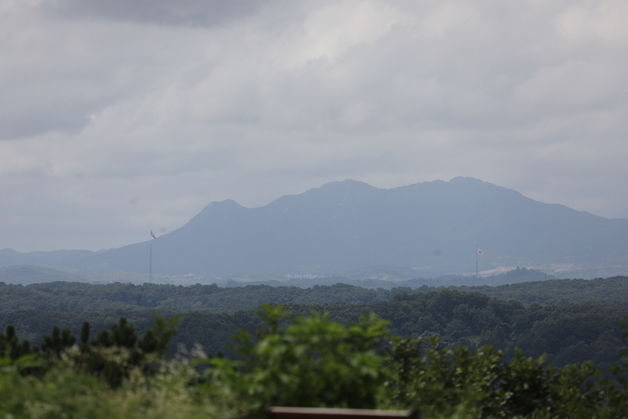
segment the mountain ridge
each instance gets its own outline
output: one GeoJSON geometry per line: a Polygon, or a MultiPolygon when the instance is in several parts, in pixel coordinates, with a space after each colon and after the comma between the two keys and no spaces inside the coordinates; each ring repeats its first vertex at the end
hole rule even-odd
{"type": "MultiPolygon", "coordinates": [[[[470,177],[456,177],[448,181],[437,180],[386,189],[350,179],[328,183],[299,194],[282,196],[261,207],[247,208],[232,200],[212,202],[181,227],[152,241],[155,273],[170,274],[193,273],[212,276],[259,274],[281,275],[295,273],[332,274],[378,266],[416,269],[417,276],[470,273],[474,270],[475,248],[480,246],[485,251],[479,262],[483,270],[503,266],[528,266],[552,270],[554,265],[572,271],[587,270],[600,274],[619,274],[628,267],[628,219],[611,219],[572,209],[560,204],[546,204],[527,197],[516,191],[470,177]]],[[[8,260],[16,259],[21,263],[30,263],[35,260],[48,265],[97,272],[116,271],[147,272],[148,241],[96,252],[16,254],[0,250],[0,266],[6,265],[8,260]]]]}

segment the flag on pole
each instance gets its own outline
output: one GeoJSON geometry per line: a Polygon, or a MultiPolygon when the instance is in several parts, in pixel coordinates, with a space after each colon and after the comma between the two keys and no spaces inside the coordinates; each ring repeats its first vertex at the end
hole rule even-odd
{"type": "Polygon", "coordinates": [[[476,248],[476,255],[478,256],[482,256],[483,254],[483,250],[480,248],[476,248]]]}
{"type": "Polygon", "coordinates": [[[153,232],[151,229],[150,234],[153,239],[157,239],[157,237],[153,232]]]}

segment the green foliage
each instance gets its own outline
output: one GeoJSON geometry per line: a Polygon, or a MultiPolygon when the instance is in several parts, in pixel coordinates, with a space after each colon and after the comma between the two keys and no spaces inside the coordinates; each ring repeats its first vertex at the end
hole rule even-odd
{"type": "Polygon", "coordinates": [[[425,417],[539,417],[619,417],[625,410],[627,389],[601,375],[591,363],[575,364],[560,368],[547,363],[545,357],[531,358],[517,350],[511,359],[505,359],[501,351],[489,346],[476,349],[461,347],[452,348],[441,344],[438,338],[414,339],[391,338],[380,319],[372,315],[356,324],[345,326],[330,320],[328,314],[313,313],[308,317],[298,317],[283,327],[279,326],[281,308],[266,308],[267,329],[256,339],[249,336],[242,351],[244,358],[238,361],[216,358],[205,360],[204,385],[211,404],[219,404],[243,417],[259,415],[265,405],[413,408],[425,417]]]}
{"type": "Polygon", "coordinates": [[[86,344],[89,340],[89,323],[84,323],[81,335],[81,342],[80,351],[75,351],[72,355],[72,362],[88,374],[102,377],[111,387],[119,387],[133,368],[140,368],[149,371],[153,365],[165,352],[169,341],[175,334],[174,330],[179,321],[177,317],[167,320],[155,317],[153,325],[147,330],[142,339],[138,339],[134,328],[125,318],[121,318],[118,322],[111,327],[111,332],[102,331],[91,344],[86,344]]]}
{"type": "Polygon", "coordinates": [[[298,317],[285,327],[279,326],[286,312],[280,307],[265,306],[262,313],[266,328],[259,332],[255,343],[252,337],[243,340],[239,351],[244,357],[240,362],[231,362],[220,359],[209,360],[208,382],[219,384],[209,385],[210,394],[221,394],[225,392],[224,386],[226,381],[230,393],[236,396],[236,400],[246,400],[249,407],[258,412],[269,405],[304,406],[333,406],[371,408],[376,406],[378,392],[385,379],[382,355],[378,349],[387,334],[384,321],[374,316],[366,316],[358,323],[348,327],[329,320],[329,314],[312,313],[309,317],[298,317]]]}
{"type": "Polygon", "coordinates": [[[107,411],[106,407],[107,401],[103,396],[106,392],[104,384],[93,377],[78,373],[68,368],[57,367],[51,370],[43,377],[39,378],[31,375],[23,376],[18,365],[25,361],[21,359],[17,364],[6,364],[0,368],[0,416],[5,417],[25,417],[48,418],[71,417],[106,417],[107,411]]]}
{"type": "MultiPolygon", "coordinates": [[[[386,322],[373,313],[345,323],[335,321],[330,313],[311,312],[307,315],[293,315],[281,306],[265,305],[259,314],[262,322],[241,333],[237,359],[194,352],[168,359],[166,349],[179,319],[157,319],[141,334],[124,317],[90,341],[91,325],[83,323],[79,340],[58,327],[37,346],[18,356],[11,350],[22,345],[14,328],[8,328],[1,336],[4,354],[0,359],[0,417],[177,418],[260,418],[268,405],[414,409],[424,417],[511,417],[552,418],[593,417],[606,418],[625,417],[628,407],[628,354],[612,368],[612,373],[602,373],[592,362],[576,363],[561,367],[550,364],[545,356],[527,356],[520,349],[508,354],[492,346],[455,345],[433,336],[406,338],[395,336],[388,331],[386,322]]],[[[492,316],[498,319],[517,313],[518,308],[477,295],[470,298],[461,293],[447,292],[419,297],[408,296],[397,299],[397,307],[389,312],[408,310],[419,302],[428,303],[434,322],[447,324],[452,317],[464,324],[464,316],[480,321],[492,316]]]]}
{"type": "Polygon", "coordinates": [[[147,330],[142,340],[138,342],[138,348],[145,353],[156,353],[162,355],[166,352],[169,342],[176,334],[175,329],[181,320],[181,316],[175,316],[166,320],[158,316],[154,316],[153,325],[147,330]]]}
{"type": "MultiPolygon", "coordinates": [[[[169,341],[175,334],[175,328],[181,318],[177,317],[166,320],[155,316],[153,325],[147,330],[142,339],[138,339],[133,326],[124,318],[120,318],[117,324],[113,324],[110,331],[105,330],[100,332],[95,340],[90,342],[90,326],[88,322],[83,323],[79,344],[69,330],[54,327],[51,335],[44,336],[41,346],[31,347],[27,341],[20,342],[13,326],[8,326],[5,334],[0,334],[0,353],[4,355],[5,362],[27,360],[37,356],[52,365],[59,361],[71,361],[75,369],[93,376],[99,377],[112,387],[119,387],[133,368],[142,368],[148,371],[165,354],[169,341]]],[[[31,374],[36,372],[40,374],[45,370],[43,362],[38,362],[33,366],[25,366],[19,363],[14,364],[22,373],[31,374]]]]}
{"type": "Polygon", "coordinates": [[[52,335],[44,337],[40,350],[49,356],[54,356],[58,357],[61,353],[61,352],[75,344],[76,340],[71,334],[71,333],[67,328],[62,331],[57,327],[54,327],[53,330],[52,335]]]}
{"type": "Polygon", "coordinates": [[[0,355],[14,360],[31,352],[31,347],[29,341],[27,340],[20,341],[16,334],[15,328],[10,324],[6,329],[5,333],[0,333],[0,355]]]}

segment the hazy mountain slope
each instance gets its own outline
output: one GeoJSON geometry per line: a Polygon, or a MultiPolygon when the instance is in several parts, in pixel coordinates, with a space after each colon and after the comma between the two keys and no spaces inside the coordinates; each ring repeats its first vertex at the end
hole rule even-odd
{"type": "MultiPolygon", "coordinates": [[[[485,252],[480,261],[483,269],[504,265],[574,264],[603,266],[611,264],[625,264],[628,245],[628,223],[624,220],[609,220],[559,205],[544,204],[527,198],[517,192],[469,178],[456,178],[449,182],[435,181],[387,190],[377,188],[355,181],[334,182],[298,195],[283,197],[262,208],[245,208],[232,201],[212,203],[183,227],[153,242],[155,272],[224,274],[307,272],[329,273],[376,266],[416,266],[419,274],[437,274],[472,271],[474,267],[474,248],[479,245],[485,252]]],[[[105,252],[107,262],[118,269],[146,271],[147,244],[143,243],[105,252]]]]}
{"type": "Polygon", "coordinates": [[[31,284],[53,282],[62,281],[73,282],[86,281],[85,278],[73,273],[59,271],[54,269],[46,268],[41,266],[25,265],[12,265],[4,267],[0,267],[0,282],[8,284],[31,284]]]}
{"type": "MultiPolygon", "coordinates": [[[[212,203],[182,227],[153,241],[154,273],[179,274],[190,272],[209,275],[308,273],[338,273],[367,268],[403,266],[415,268],[418,276],[471,272],[475,269],[475,246],[485,249],[480,261],[480,270],[504,266],[535,266],[555,264],[571,265],[575,269],[621,268],[628,265],[628,220],[612,220],[573,210],[563,206],[540,203],[513,191],[471,178],[455,178],[448,182],[433,181],[392,189],[379,189],[357,181],[334,182],[298,195],[285,196],[261,208],[245,208],[230,200],[212,203]]],[[[105,251],[75,256],[74,264],[66,254],[66,263],[95,271],[117,271],[146,272],[148,263],[148,242],[105,251]]]]}
{"type": "Polygon", "coordinates": [[[20,252],[10,249],[0,249],[0,266],[25,265],[30,265],[51,266],[67,268],[85,268],[97,266],[99,262],[97,258],[99,252],[95,252],[83,250],[73,250],[26,252],[20,252]]]}

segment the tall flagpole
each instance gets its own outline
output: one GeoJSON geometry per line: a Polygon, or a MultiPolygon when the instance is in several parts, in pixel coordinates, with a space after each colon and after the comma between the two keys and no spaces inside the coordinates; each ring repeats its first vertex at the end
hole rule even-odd
{"type": "Polygon", "coordinates": [[[476,279],[479,278],[479,255],[480,257],[483,253],[483,250],[476,245],[475,254],[475,275],[476,279]]]}
{"type": "Polygon", "coordinates": [[[152,240],[149,245],[149,276],[148,278],[150,283],[152,283],[152,240]]]}
{"type": "Polygon", "coordinates": [[[153,252],[152,241],[157,239],[156,235],[154,234],[152,230],[151,229],[150,234],[150,235],[152,239],[150,242],[149,247],[149,278],[148,278],[150,283],[154,282],[153,281],[152,262],[153,264],[153,252]]]}

